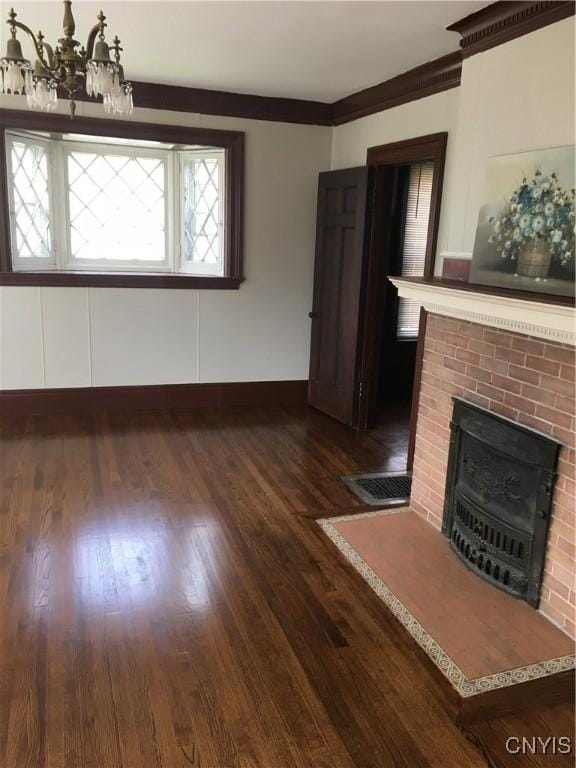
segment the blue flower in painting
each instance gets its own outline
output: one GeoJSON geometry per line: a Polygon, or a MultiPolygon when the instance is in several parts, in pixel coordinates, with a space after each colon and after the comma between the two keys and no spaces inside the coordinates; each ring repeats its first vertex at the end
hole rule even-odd
{"type": "Polygon", "coordinates": [[[555,172],[544,175],[539,168],[530,180],[525,177],[517,188],[510,193],[505,206],[497,215],[490,217],[489,221],[492,226],[492,234],[489,238],[499,256],[515,261],[522,250],[537,239],[546,243],[550,249],[551,256],[563,266],[572,259],[575,249],[575,191],[562,188],[555,172]]]}

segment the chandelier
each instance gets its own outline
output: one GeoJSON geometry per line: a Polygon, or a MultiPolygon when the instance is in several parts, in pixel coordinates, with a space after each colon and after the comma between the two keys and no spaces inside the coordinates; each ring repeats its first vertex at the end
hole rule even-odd
{"type": "Polygon", "coordinates": [[[26,95],[29,108],[52,112],[57,106],[59,86],[68,94],[71,117],[76,113],[75,95],[82,90],[91,98],[102,97],[104,109],[109,113],[131,114],[133,109],[132,85],[125,80],[123,68],[120,62],[121,42],[116,36],[110,46],[105,39],[106,18],[101,10],[98,16],[98,23],[91,29],[85,48],[75,38],[75,22],[71,7],[71,0],[64,0],[63,36],[54,48],[45,42],[41,31],[36,37],[29,27],[16,20],[17,15],[12,7],[7,22],[10,26],[11,36],[7,43],[6,55],[0,61],[0,93],[26,95]],[[23,30],[32,40],[37,58],[33,69],[30,62],[24,58],[20,41],[16,37],[17,29],[23,30]]]}

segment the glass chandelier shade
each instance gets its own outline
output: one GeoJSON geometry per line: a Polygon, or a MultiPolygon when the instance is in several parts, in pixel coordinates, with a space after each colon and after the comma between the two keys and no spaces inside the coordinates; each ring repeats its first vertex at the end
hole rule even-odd
{"type": "Polygon", "coordinates": [[[101,98],[106,113],[131,114],[133,109],[132,85],[124,79],[123,67],[120,63],[120,40],[115,36],[113,45],[109,46],[105,39],[105,17],[101,11],[98,17],[98,23],[91,30],[85,47],[79,47],[80,43],[74,39],[75,24],[71,9],[71,0],[64,0],[64,37],[60,38],[55,49],[46,43],[40,31],[36,37],[27,26],[16,20],[17,15],[12,8],[7,22],[10,26],[11,36],[7,43],[6,55],[0,61],[0,93],[26,96],[28,108],[51,112],[57,107],[59,90],[68,94],[71,116],[75,114],[75,98],[82,90],[90,98],[101,98]],[[31,38],[38,58],[33,70],[28,60],[24,58],[20,41],[16,38],[17,30],[22,30],[31,38]],[[114,51],[114,62],[110,52],[114,51]]]}
{"type": "Polygon", "coordinates": [[[24,58],[20,42],[16,39],[15,32],[12,32],[12,37],[8,40],[6,54],[0,61],[0,86],[3,93],[7,93],[19,95],[24,93],[26,75],[30,70],[30,62],[24,58]]]}
{"type": "Polygon", "coordinates": [[[27,69],[24,76],[25,86],[24,90],[27,98],[27,105],[31,109],[49,112],[55,110],[57,106],[57,81],[42,67],[41,62],[37,61],[34,70],[27,69]]]}

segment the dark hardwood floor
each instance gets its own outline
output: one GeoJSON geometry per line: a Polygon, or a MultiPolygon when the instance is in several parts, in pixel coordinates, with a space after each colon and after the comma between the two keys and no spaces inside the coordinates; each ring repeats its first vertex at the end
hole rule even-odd
{"type": "Polygon", "coordinates": [[[359,576],[346,564],[310,516],[344,513],[358,504],[338,479],[340,474],[397,467],[399,435],[358,435],[305,407],[270,408],[122,413],[67,417],[4,418],[0,424],[0,767],[5,768],[178,768],[461,768],[572,765],[568,756],[524,758],[506,753],[505,740],[514,735],[565,736],[574,712],[568,707],[476,724],[463,732],[447,716],[436,675],[402,628],[359,576]]]}

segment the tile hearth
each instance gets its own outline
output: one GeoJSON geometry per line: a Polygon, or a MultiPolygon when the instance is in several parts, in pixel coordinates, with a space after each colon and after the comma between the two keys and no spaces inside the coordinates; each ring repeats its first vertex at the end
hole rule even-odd
{"type": "Polygon", "coordinates": [[[575,667],[574,644],[567,636],[531,607],[479,579],[456,558],[445,538],[411,510],[405,508],[317,520],[321,528],[382,600],[462,697],[466,698],[570,670],[575,667]]]}

